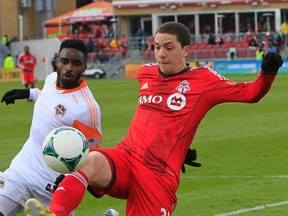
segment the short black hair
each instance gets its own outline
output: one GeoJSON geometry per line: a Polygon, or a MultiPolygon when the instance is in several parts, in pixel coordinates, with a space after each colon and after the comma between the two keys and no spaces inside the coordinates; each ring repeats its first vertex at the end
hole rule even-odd
{"type": "Polygon", "coordinates": [[[176,36],[178,42],[181,44],[182,48],[185,46],[191,45],[192,41],[191,39],[191,35],[189,30],[184,24],[176,22],[167,22],[159,26],[158,31],[157,29],[156,34],[158,33],[171,34],[176,36]]]}
{"type": "Polygon", "coordinates": [[[86,44],[85,44],[83,40],[79,39],[74,39],[74,38],[72,39],[64,39],[61,44],[60,47],[58,54],[59,53],[60,53],[62,49],[67,48],[73,48],[78,50],[83,53],[83,55],[86,61],[88,58],[88,48],[86,44]]]}

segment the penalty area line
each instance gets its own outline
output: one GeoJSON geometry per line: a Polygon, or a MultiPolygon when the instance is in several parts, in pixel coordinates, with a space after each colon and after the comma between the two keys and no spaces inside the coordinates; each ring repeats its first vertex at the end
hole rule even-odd
{"type": "Polygon", "coordinates": [[[218,214],[212,216],[228,216],[240,214],[249,212],[254,211],[258,211],[268,208],[275,207],[279,206],[286,205],[288,204],[288,201],[284,201],[282,202],[275,203],[269,204],[267,204],[259,206],[253,207],[254,208],[241,209],[226,213],[218,214]]]}

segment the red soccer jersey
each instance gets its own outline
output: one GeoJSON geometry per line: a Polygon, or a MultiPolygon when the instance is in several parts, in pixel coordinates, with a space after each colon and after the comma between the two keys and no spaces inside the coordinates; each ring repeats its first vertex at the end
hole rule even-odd
{"type": "Polygon", "coordinates": [[[184,160],[187,151],[193,139],[200,121],[211,108],[216,105],[225,102],[241,102],[252,103],[257,102],[268,92],[275,77],[271,76],[265,76],[259,73],[257,79],[251,82],[238,83],[230,81],[226,78],[216,73],[212,68],[206,67],[192,68],[188,67],[179,74],[172,76],[166,76],[159,71],[157,64],[150,64],[142,67],[138,73],[138,79],[140,86],[137,109],[126,136],[117,147],[126,149],[132,155],[139,160],[155,173],[162,175],[165,171],[177,176],[179,182],[180,170],[184,160]]]}
{"type": "Polygon", "coordinates": [[[25,54],[21,54],[18,58],[17,66],[23,70],[23,72],[33,72],[34,70],[35,65],[36,67],[37,62],[35,56],[32,54],[31,53],[27,55],[27,54],[23,53],[25,54]]]}

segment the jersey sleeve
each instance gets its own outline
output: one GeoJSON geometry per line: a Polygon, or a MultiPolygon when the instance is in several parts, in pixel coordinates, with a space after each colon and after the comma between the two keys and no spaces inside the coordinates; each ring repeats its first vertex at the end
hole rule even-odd
{"type": "Polygon", "coordinates": [[[37,88],[30,88],[30,90],[29,99],[34,101],[37,100],[38,96],[41,94],[41,90],[37,88]]]}
{"type": "Polygon", "coordinates": [[[266,95],[270,89],[275,78],[274,76],[264,76],[261,71],[255,80],[246,82],[236,82],[232,81],[216,72],[212,68],[208,68],[209,72],[205,72],[205,78],[206,82],[202,82],[207,85],[203,88],[207,88],[205,94],[209,99],[209,101],[213,102],[213,105],[225,102],[236,102],[251,103],[255,103],[262,99],[266,95]]]}

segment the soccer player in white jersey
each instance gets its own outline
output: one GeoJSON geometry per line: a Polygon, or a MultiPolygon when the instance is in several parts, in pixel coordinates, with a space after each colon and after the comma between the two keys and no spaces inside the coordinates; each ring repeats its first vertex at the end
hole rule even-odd
{"type": "Polygon", "coordinates": [[[52,194],[53,184],[55,180],[60,174],[50,169],[44,162],[41,149],[43,140],[48,133],[55,128],[61,126],[72,126],[82,131],[87,138],[91,149],[100,148],[102,144],[101,114],[99,105],[93,96],[85,80],[81,78],[82,73],[86,70],[88,53],[86,45],[82,40],[74,39],[67,39],[62,42],[58,53],[57,64],[57,72],[54,72],[46,78],[44,86],[42,90],[36,89],[14,89],[5,93],[1,101],[7,104],[14,104],[16,99],[31,99],[36,101],[35,103],[31,128],[29,137],[21,150],[12,161],[8,169],[0,173],[0,180],[1,184],[0,191],[0,216],[14,216],[23,210],[26,200],[30,198],[36,198],[49,207],[52,194]]]}

